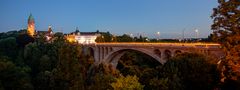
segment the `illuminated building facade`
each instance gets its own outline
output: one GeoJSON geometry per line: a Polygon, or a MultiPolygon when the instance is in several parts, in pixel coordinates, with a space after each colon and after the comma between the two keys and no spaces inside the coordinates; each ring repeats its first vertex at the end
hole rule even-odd
{"type": "Polygon", "coordinates": [[[44,36],[45,37],[47,41],[51,41],[54,35],[52,28],[52,26],[49,26],[47,31],[37,31],[36,35],[37,34],[36,36],[39,37],[44,36]]]}
{"type": "Polygon", "coordinates": [[[52,27],[50,25],[48,28],[47,34],[45,36],[47,40],[48,41],[52,39],[53,35],[52,27]]]}
{"type": "Polygon", "coordinates": [[[33,36],[35,35],[35,24],[34,19],[31,13],[28,19],[28,26],[27,31],[28,35],[33,36]]]}
{"type": "Polygon", "coordinates": [[[66,35],[66,39],[70,42],[76,42],[80,44],[95,44],[96,42],[95,41],[98,36],[100,36],[100,34],[95,32],[81,32],[77,29],[76,31],[70,34],[66,35]]]}

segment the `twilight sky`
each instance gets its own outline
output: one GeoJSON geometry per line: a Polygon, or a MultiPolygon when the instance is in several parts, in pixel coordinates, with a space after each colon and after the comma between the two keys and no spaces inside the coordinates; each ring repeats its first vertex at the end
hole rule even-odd
{"type": "Polygon", "coordinates": [[[35,20],[36,28],[38,30],[47,30],[48,25],[52,25],[54,32],[60,32],[68,33],[74,31],[78,26],[81,32],[90,32],[98,30],[101,31],[108,31],[111,33],[119,35],[124,33],[129,34],[131,33],[135,36],[140,34],[145,35],[149,37],[157,37],[156,32],[160,32],[160,38],[181,38],[183,30],[184,30],[185,37],[196,37],[195,29],[198,29],[199,33],[199,37],[206,37],[211,33],[210,27],[212,23],[212,19],[209,17],[212,13],[212,8],[217,7],[217,0],[0,0],[0,32],[6,32],[12,30],[18,30],[23,28],[27,28],[27,18],[31,12],[35,20]]]}

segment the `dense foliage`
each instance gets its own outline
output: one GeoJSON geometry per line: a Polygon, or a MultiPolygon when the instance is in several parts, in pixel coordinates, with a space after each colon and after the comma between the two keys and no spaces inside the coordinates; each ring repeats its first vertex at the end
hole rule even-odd
{"type": "Polygon", "coordinates": [[[212,42],[211,39],[212,35],[211,35],[207,38],[197,38],[199,39],[194,38],[190,38],[182,40],[182,38],[176,39],[167,39],[161,38],[163,39],[150,38],[146,36],[138,35],[129,34],[117,35],[112,34],[109,32],[101,32],[97,31],[96,33],[102,34],[101,35],[97,37],[96,42],[100,43],[109,42],[113,42],[111,43],[118,42],[142,42],[157,43],[159,42],[164,43],[164,42],[168,43],[170,42],[175,43],[184,42],[188,43],[193,42],[212,42]]]}
{"type": "Polygon", "coordinates": [[[174,90],[178,89],[183,90],[187,89],[200,90],[209,90],[217,88],[220,83],[219,84],[220,78],[220,74],[217,68],[217,65],[212,63],[213,59],[200,54],[194,53],[187,53],[179,54],[176,56],[167,61],[164,65],[162,65],[152,58],[150,58],[142,53],[137,52],[133,51],[134,52],[129,52],[123,56],[119,62],[118,67],[118,68],[122,74],[126,76],[131,75],[135,75],[139,77],[139,82],[143,85],[145,90],[153,89],[156,90],[174,90]]]}
{"type": "Polygon", "coordinates": [[[213,11],[214,11],[212,16],[213,20],[214,18],[212,27],[213,33],[213,39],[221,44],[226,55],[223,59],[225,59],[222,61],[223,67],[222,67],[224,75],[223,81],[225,79],[230,79],[235,80],[240,79],[240,1],[238,0],[218,0],[219,6],[213,9],[213,11]]]}
{"type": "Polygon", "coordinates": [[[111,84],[111,85],[114,89],[115,90],[143,90],[143,87],[145,87],[138,82],[138,77],[136,76],[129,76],[123,77],[125,76],[121,76],[116,80],[117,81],[111,84]]]}
{"type": "Polygon", "coordinates": [[[209,90],[223,87],[219,83],[219,74],[216,65],[210,62],[214,59],[208,58],[203,55],[187,53],[180,54],[172,58],[163,65],[151,57],[138,51],[131,51],[122,56],[119,61],[116,69],[110,65],[105,63],[97,65],[94,64],[94,59],[88,48],[75,43],[71,43],[65,40],[63,34],[59,33],[55,34],[52,41],[46,41],[45,36],[40,36],[33,38],[25,35],[21,31],[10,34],[5,33],[1,34],[0,45],[0,89],[8,89],[47,90],[108,90],[117,89],[124,90],[128,89],[145,90],[157,90],[161,89],[165,90],[184,89],[205,89],[209,90]],[[18,41],[20,40],[26,40],[24,41],[18,41]],[[23,42],[25,43],[18,43],[23,42]]]}
{"type": "Polygon", "coordinates": [[[186,90],[184,89],[191,90],[210,90],[215,88],[219,83],[220,79],[219,75],[220,75],[216,65],[209,62],[210,60],[214,60],[212,58],[208,58],[200,54],[192,53],[182,53],[184,54],[180,54],[172,58],[165,64],[164,65],[162,69],[162,73],[160,75],[167,81],[163,82],[168,88],[169,89],[178,89],[180,88],[186,90]],[[172,86],[177,86],[175,87],[170,87],[172,86]]]}

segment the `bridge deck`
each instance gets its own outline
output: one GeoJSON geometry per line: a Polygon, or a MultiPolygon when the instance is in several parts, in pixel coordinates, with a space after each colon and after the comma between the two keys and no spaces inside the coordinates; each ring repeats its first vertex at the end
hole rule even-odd
{"type": "Polygon", "coordinates": [[[206,48],[219,48],[221,47],[220,44],[214,43],[138,43],[130,42],[126,42],[124,43],[97,43],[94,45],[99,46],[143,46],[150,47],[148,46],[157,47],[167,47],[171,46],[172,47],[191,47],[206,48]]]}

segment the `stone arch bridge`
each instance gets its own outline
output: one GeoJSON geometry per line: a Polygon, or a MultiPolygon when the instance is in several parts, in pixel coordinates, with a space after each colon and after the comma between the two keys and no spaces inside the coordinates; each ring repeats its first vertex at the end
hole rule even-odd
{"type": "Polygon", "coordinates": [[[117,66],[118,61],[126,52],[131,51],[136,51],[141,52],[150,56],[155,59],[162,64],[164,64],[168,59],[169,58],[176,55],[176,54],[186,52],[195,52],[213,56],[217,58],[219,58],[224,55],[223,54],[223,53],[220,48],[221,48],[219,44],[215,44],[199,43],[95,43],[97,44],[93,44],[83,45],[91,48],[88,49],[92,49],[89,51],[93,54],[95,61],[96,64],[102,63],[106,63],[111,64],[115,67],[117,66]]]}

